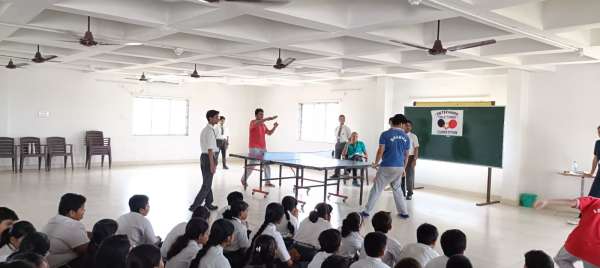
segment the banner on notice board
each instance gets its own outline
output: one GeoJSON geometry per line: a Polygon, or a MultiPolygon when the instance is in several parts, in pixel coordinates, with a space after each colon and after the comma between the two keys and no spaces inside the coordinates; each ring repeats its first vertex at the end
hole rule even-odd
{"type": "Polygon", "coordinates": [[[451,136],[463,136],[463,110],[431,110],[432,120],[432,135],[451,136]]]}

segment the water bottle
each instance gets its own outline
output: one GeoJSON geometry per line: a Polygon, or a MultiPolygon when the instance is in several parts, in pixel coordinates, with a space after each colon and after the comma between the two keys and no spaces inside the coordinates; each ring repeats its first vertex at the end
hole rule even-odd
{"type": "Polygon", "coordinates": [[[572,164],[572,173],[578,173],[578,165],[576,161],[573,161],[572,164]]]}

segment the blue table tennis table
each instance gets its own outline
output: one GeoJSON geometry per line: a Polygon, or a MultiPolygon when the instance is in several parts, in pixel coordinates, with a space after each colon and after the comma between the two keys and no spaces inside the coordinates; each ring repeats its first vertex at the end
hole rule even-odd
{"type": "MultiPolygon", "coordinates": [[[[323,201],[325,202],[332,196],[342,198],[344,203],[349,197],[340,193],[340,180],[349,179],[360,179],[360,190],[359,205],[362,205],[364,184],[368,177],[368,173],[369,163],[357,161],[336,159],[332,157],[331,151],[323,151],[321,152],[269,152],[262,154],[252,154],[248,153],[236,154],[230,154],[231,157],[239,158],[244,160],[244,171],[251,169],[259,171],[259,187],[252,189],[252,194],[259,193],[264,194],[265,198],[269,193],[263,187],[264,182],[273,181],[278,181],[280,187],[283,180],[295,180],[294,191],[296,199],[298,199],[298,190],[306,188],[307,192],[312,188],[323,187],[323,201]],[[330,178],[329,173],[336,169],[356,169],[361,171],[356,177],[349,175],[341,175],[335,178],[330,178]],[[265,165],[274,165],[279,166],[279,177],[274,177],[272,173],[270,179],[265,179],[263,174],[265,165]],[[305,177],[305,170],[307,169],[322,172],[323,176],[319,179],[305,177]],[[287,167],[293,170],[293,176],[283,176],[283,167],[287,167]],[[328,192],[328,186],[336,186],[336,192],[328,192]]],[[[247,172],[244,172],[245,180],[247,182],[247,172]]]]}

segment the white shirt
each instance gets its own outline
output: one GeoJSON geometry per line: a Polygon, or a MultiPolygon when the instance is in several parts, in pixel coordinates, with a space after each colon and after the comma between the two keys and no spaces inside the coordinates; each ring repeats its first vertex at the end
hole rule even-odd
{"type": "MultiPolygon", "coordinates": [[[[394,238],[392,237],[388,234],[386,234],[387,240],[385,253],[383,257],[382,256],[382,261],[386,264],[391,267],[394,267],[396,263],[402,259],[403,257],[401,256],[403,249],[402,245],[394,238]]],[[[364,247],[361,250],[360,259],[367,257],[364,247]]]]}
{"type": "Polygon", "coordinates": [[[291,233],[288,228],[288,222],[290,222],[294,227],[294,230],[297,231],[299,227],[299,223],[297,218],[289,211],[286,211],[286,214],[289,215],[289,221],[287,219],[284,215],[281,222],[277,226],[277,231],[279,231],[283,237],[294,237],[291,233]]]}
{"type": "Polygon", "coordinates": [[[407,258],[413,258],[417,260],[422,266],[426,266],[429,261],[435,258],[440,256],[432,247],[424,244],[418,243],[413,243],[405,246],[400,255],[400,259],[407,258]]]}
{"type": "Polygon", "coordinates": [[[146,217],[139,213],[135,212],[130,212],[123,215],[117,219],[118,224],[118,228],[116,234],[122,234],[127,235],[131,243],[132,247],[143,244],[155,244],[159,241],[155,234],[152,226],[150,222],[146,217]]]}
{"type": "Polygon", "coordinates": [[[201,149],[202,153],[208,153],[208,149],[212,149],[213,153],[215,153],[219,151],[216,140],[217,140],[217,136],[216,131],[212,125],[208,124],[202,129],[200,137],[200,141],[201,149]]]}
{"type": "Polygon", "coordinates": [[[262,235],[267,235],[273,237],[276,243],[277,247],[277,255],[282,262],[286,262],[291,259],[291,258],[283,240],[283,238],[279,232],[277,230],[275,225],[271,223],[267,225],[262,233],[262,235]]]}
{"type": "Polygon", "coordinates": [[[323,251],[321,251],[316,254],[315,255],[310,263],[309,263],[307,268],[321,268],[322,263],[330,256],[333,254],[325,252],[323,251]]]}
{"type": "Polygon", "coordinates": [[[363,237],[357,232],[352,232],[347,236],[342,238],[339,253],[339,255],[345,257],[352,258],[361,251],[364,241],[363,237]]]}
{"type": "Polygon", "coordinates": [[[8,243],[0,248],[0,263],[3,262],[5,262],[8,257],[16,251],[10,246],[10,243],[8,243]]]}
{"type": "Polygon", "coordinates": [[[355,262],[349,267],[352,268],[391,268],[383,262],[380,258],[375,258],[367,256],[364,258],[362,258],[355,262]]]}
{"type": "Polygon", "coordinates": [[[185,234],[185,230],[187,225],[187,222],[182,222],[178,224],[177,224],[166,236],[160,249],[161,255],[165,260],[169,249],[179,236],[185,234]]]}
{"type": "Polygon", "coordinates": [[[351,130],[348,126],[344,125],[340,126],[337,126],[335,129],[334,136],[336,137],[336,141],[344,143],[344,142],[348,142],[349,139],[351,135],[351,130]],[[339,136],[338,135],[339,130],[340,132],[340,127],[342,128],[339,136]]]}
{"type": "Polygon", "coordinates": [[[406,134],[409,136],[410,143],[409,154],[410,156],[414,155],[415,149],[419,147],[419,143],[418,138],[414,133],[410,132],[406,134]]]}
{"type": "Polygon", "coordinates": [[[250,247],[251,242],[248,237],[248,230],[247,223],[242,221],[237,218],[233,218],[233,220],[227,220],[234,225],[234,231],[233,235],[234,239],[232,243],[223,250],[230,252],[234,252],[242,249],[246,249],[250,247]]]}
{"type": "Polygon", "coordinates": [[[424,267],[425,268],[446,268],[447,263],[449,259],[447,256],[443,255],[441,256],[440,256],[430,260],[424,267]]]}
{"type": "Polygon", "coordinates": [[[216,124],[214,127],[217,137],[217,139],[222,140],[226,140],[228,137],[228,129],[223,126],[219,124],[216,124]]]}
{"type": "Polygon", "coordinates": [[[228,260],[223,254],[223,248],[220,246],[214,246],[209,248],[206,254],[200,261],[198,268],[231,268],[230,264],[228,260]]]}
{"type": "Polygon", "coordinates": [[[60,215],[56,215],[49,220],[47,224],[42,230],[42,232],[49,236],[50,244],[49,254],[46,259],[51,267],[59,267],[68,263],[79,256],[72,250],[75,248],[89,243],[89,239],[84,225],[80,222],[68,217],[60,215]]]}
{"type": "Polygon", "coordinates": [[[195,241],[190,240],[185,248],[180,252],[167,261],[165,268],[189,268],[190,264],[195,257],[197,253],[202,247],[195,241]]]}
{"type": "Polygon", "coordinates": [[[318,240],[319,235],[324,231],[333,228],[330,222],[323,219],[323,218],[319,217],[315,223],[311,222],[308,217],[303,220],[300,224],[298,229],[295,234],[294,239],[295,241],[311,245],[317,248],[321,248],[319,243],[318,240]]]}

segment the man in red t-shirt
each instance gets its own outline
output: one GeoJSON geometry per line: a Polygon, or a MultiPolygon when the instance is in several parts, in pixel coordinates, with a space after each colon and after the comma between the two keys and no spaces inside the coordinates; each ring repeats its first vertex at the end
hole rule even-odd
{"type": "MultiPolygon", "coordinates": [[[[255,119],[250,122],[249,131],[249,155],[262,156],[267,151],[266,144],[265,135],[272,135],[278,127],[278,123],[275,122],[272,129],[268,129],[264,122],[268,121],[275,120],[278,116],[264,117],[264,110],[258,107],[255,111],[255,119]]],[[[251,174],[254,168],[250,167],[245,170],[245,174],[242,175],[241,182],[244,187],[247,187],[247,179],[251,174]]],[[[262,168],[264,169],[265,179],[267,179],[266,186],[273,187],[274,185],[267,180],[271,178],[270,173],[270,165],[266,165],[262,168]]]]}
{"type": "Polygon", "coordinates": [[[576,199],[565,199],[545,200],[536,202],[534,206],[537,210],[543,208],[549,204],[567,206],[579,209],[581,213],[581,218],[577,227],[572,231],[564,245],[554,259],[560,268],[574,268],[574,263],[580,260],[583,262],[585,268],[595,268],[600,267],[600,198],[590,197],[589,196],[576,199]]]}

